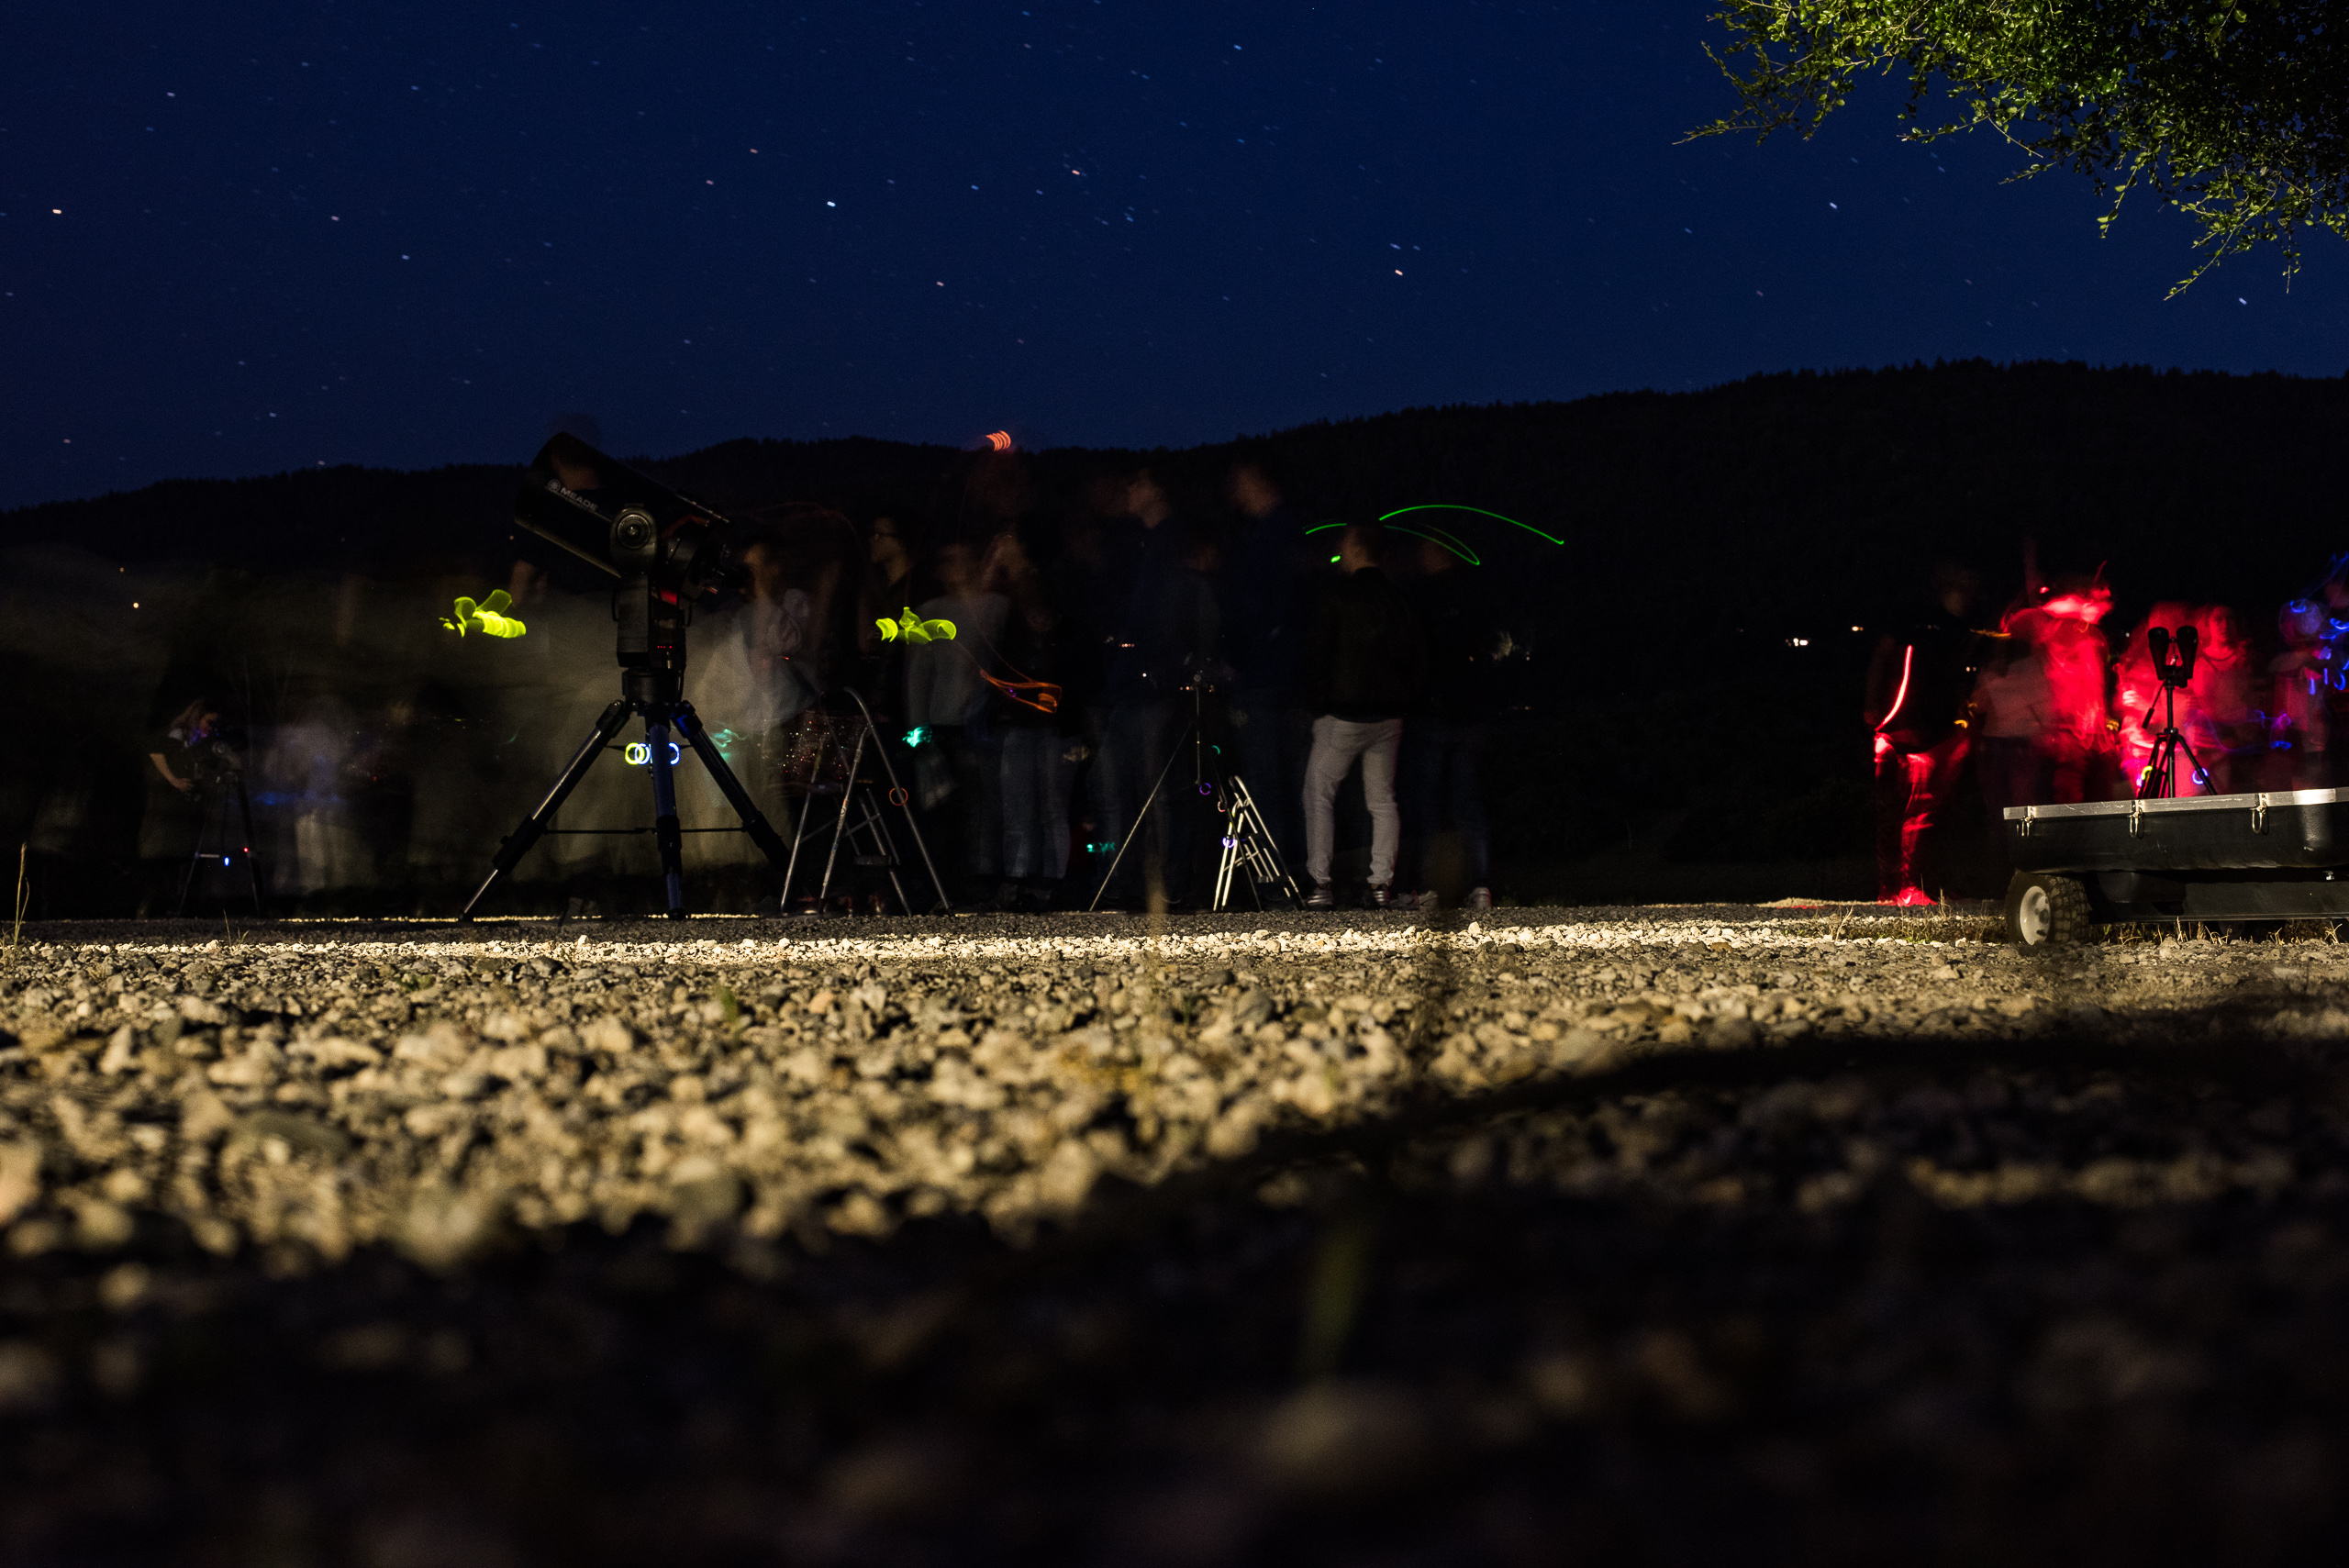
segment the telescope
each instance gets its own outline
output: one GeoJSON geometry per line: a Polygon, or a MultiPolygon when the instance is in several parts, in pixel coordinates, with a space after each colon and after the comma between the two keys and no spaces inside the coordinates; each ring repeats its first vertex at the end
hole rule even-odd
{"type": "Polygon", "coordinates": [[[728,765],[684,693],[688,629],[695,603],[704,595],[740,578],[727,542],[729,520],[714,509],[668,489],[565,432],[556,434],[534,458],[516,501],[516,524],[619,580],[612,599],[621,690],[537,809],[502,840],[489,873],[459,917],[465,921],[540,838],[551,832],[638,831],[634,829],[558,829],[552,826],[557,811],[631,717],[640,717],[656,812],[651,831],[661,857],[668,915],[685,917],[681,832],[672,770],[683,757],[673,733],[692,748],[754,842],[779,871],[788,864],[789,851],[728,765]]]}
{"type": "MultiPolygon", "coordinates": [[[[779,902],[785,905],[810,812],[805,806],[793,841],[787,847],[733,773],[683,690],[694,603],[715,588],[740,585],[746,575],[733,560],[728,538],[731,524],[717,510],[676,493],[566,433],[557,433],[538,453],[516,498],[516,524],[619,581],[612,595],[621,690],[534,811],[501,840],[488,874],[458,917],[464,923],[541,838],[551,833],[652,833],[659,852],[668,916],[685,918],[681,825],[673,774],[689,746],[734,811],[741,828],[784,878],[779,902]],[[558,828],[552,825],[562,806],[632,717],[642,718],[644,739],[623,749],[624,760],[650,773],[655,815],[651,828],[558,828]]],[[[927,866],[941,908],[952,908],[861,697],[851,692],[861,716],[854,750],[845,754],[841,800],[818,902],[827,895],[841,842],[855,842],[857,864],[886,867],[907,913],[916,912],[895,873],[899,858],[860,768],[870,742],[927,866]]]]}
{"type": "Polygon", "coordinates": [[[646,577],[651,588],[689,600],[727,584],[739,573],[727,541],[729,522],[715,509],[669,489],[567,433],[556,433],[534,458],[516,501],[516,524],[616,578],[646,577]]]}
{"type": "Polygon", "coordinates": [[[516,499],[516,524],[621,582],[614,599],[618,655],[628,699],[638,702],[680,702],[686,653],[685,634],[696,601],[713,589],[736,584],[741,575],[727,541],[731,524],[716,509],[677,494],[567,433],[556,433],[533,461],[516,499]]]}

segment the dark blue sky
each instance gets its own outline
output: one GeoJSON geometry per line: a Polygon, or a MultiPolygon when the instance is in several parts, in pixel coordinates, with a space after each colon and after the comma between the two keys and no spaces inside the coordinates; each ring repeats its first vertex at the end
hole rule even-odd
{"type": "Polygon", "coordinates": [[[267,5],[20,6],[8,24],[0,73],[0,506],[99,492],[173,476],[244,474],[346,462],[401,466],[527,459],[555,410],[591,411],[617,450],[669,454],[736,436],[872,435],[956,442],[1002,424],[1048,444],[1180,444],[1404,406],[1700,386],[1761,371],[1982,355],[2338,374],[2349,361],[2349,272],[2327,239],[2288,294],[2272,258],[2234,261],[2175,301],[2163,296],[2190,264],[2186,224],[2143,202],[2100,242],[2097,197],[2067,176],[2008,185],[2012,156],[1980,136],[1932,151],[1896,141],[1892,93],[1865,95],[1818,140],[1675,142],[1729,101],[1702,50],[1709,4],[1161,5],[1131,0],[670,5],[267,5]]]}

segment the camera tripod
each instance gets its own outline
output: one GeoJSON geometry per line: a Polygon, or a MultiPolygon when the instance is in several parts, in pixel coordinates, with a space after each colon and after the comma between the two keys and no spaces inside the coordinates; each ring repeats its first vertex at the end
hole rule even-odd
{"type": "Polygon", "coordinates": [[[841,688],[855,704],[853,743],[846,742],[836,729],[827,733],[812,759],[804,798],[785,872],[779,904],[787,915],[796,866],[819,796],[831,792],[824,781],[827,759],[838,758],[840,805],[836,818],[828,828],[832,836],[816,897],[818,910],[824,908],[843,842],[850,845],[852,864],[885,869],[903,911],[917,915],[897,872],[904,863],[875,797],[876,784],[861,772],[867,753],[879,761],[888,782],[887,799],[897,806],[937,895],[936,912],[952,914],[952,905],[913,815],[907,791],[899,783],[868,706],[853,688],[841,688]]]}
{"type": "MultiPolygon", "coordinates": [[[[2148,646],[2162,685],[2165,724],[2158,732],[2136,795],[2139,799],[2168,798],[2176,796],[2176,758],[2182,751],[2188,762],[2190,780],[2210,790],[2210,779],[2175,721],[2175,700],[2178,691],[2189,684],[2199,646],[2199,631],[2191,624],[2178,628],[2174,635],[2160,626],[2147,628],[2148,646]]],[[[2153,717],[2150,706],[2144,718],[2153,717]]]]}
{"type": "Polygon", "coordinates": [[[1193,713],[1185,731],[1177,740],[1087,908],[1097,910],[1135,836],[1141,832],[1186,741],[1192,746],[1197,793],[1210,798],[1222,825],[1218,873],[1210,909],[1221,913],[1232,907],[1234,882],[1244,872],[1256,909],[1264,909],[1264,888],[1269,885],[1294,908],[1300,899],[1276,842],[1239,771],[1225,764],[1221,749],[1205,740],[1204,694],[1210,688],[1196,678],[1186,689],[1192,696],[1193,713]]]}
{"type": "Polygon", "coordinates": [[[244,859],[256,918],[263,913],[257,867],[252,851],[253,832],[250,799],[240,771],[223,772],[207,784],[198,783],[205,797],[195,848],[182,879],[175,916],[184,916],[199,870],[216,854],[226,868],[239,852],[244,859]],[[234,822],[229,818],[232,802],[238,812],[234,822]],[[234,828],[242,827],[241,839],[235,834],[234,828]]]}

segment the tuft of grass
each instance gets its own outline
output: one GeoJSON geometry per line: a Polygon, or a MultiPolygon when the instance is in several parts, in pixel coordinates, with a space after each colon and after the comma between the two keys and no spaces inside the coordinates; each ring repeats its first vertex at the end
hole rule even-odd
{"type": "Polygon", "coordinates": [[[2003,917],[1955,916],[1887,921],[1880,934],[1896,940],[1917,943],[1989,942],[2007,940],[2007,929],[2003,917]]]}
{"type": "Polygon", "coordinates": [[[1831,921],[1816,920],[1791,922],[1781,928],[1789,936],[1837,939],[1865,940],[1884,939],[1912,943],[1978,942],[2006,940],[2006,928],[2002,917],[1956,916],[1893,918],[1851,924],[1847,909],[1831,921]]]}
{"type": "Polygon", "coordinates": [[[738,1035],[748,1026],[739,1000],[730,988],[721,984],[716,989],[715,995],[720,1008],[722,1029],[729,1034],[738,1035]]]}
{"type": "Polygon", "coordinates": [[[28,842],[20,843],[19,865],[14,898],[13,925],[7,946],[7,966],[13,968],[17,963],[21,945],[21,932],[28,900],[27,879],[28,842]]]}

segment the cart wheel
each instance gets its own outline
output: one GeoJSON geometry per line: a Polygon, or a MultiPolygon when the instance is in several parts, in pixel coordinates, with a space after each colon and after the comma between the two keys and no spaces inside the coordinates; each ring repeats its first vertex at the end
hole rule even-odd
{"type": "Polygon", "coordinates": [[[2078,942],[2087,934],[2091,920],[2085,887],[2076,877],[2019,871],[2011,880],[2005,901],[2005,913],[2010,937],[2021,950],[2032,952],[2078,942]]]}

